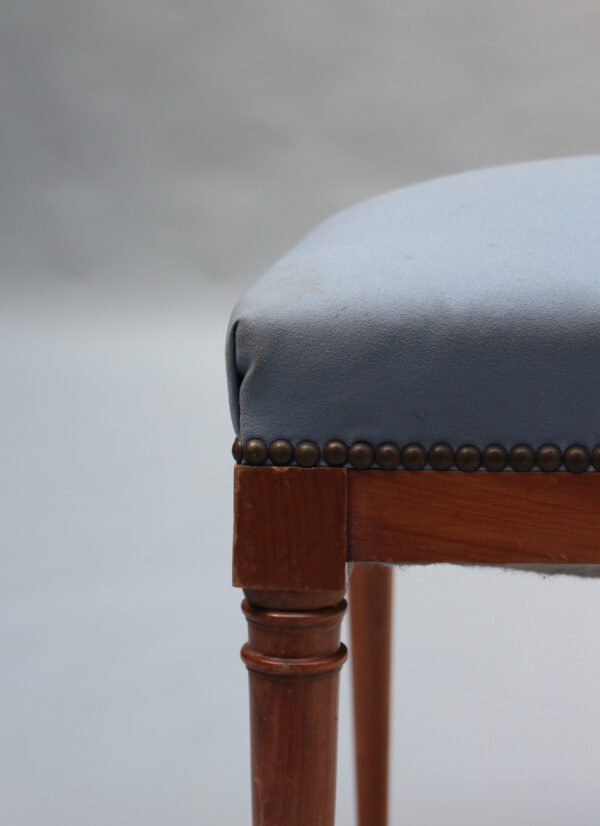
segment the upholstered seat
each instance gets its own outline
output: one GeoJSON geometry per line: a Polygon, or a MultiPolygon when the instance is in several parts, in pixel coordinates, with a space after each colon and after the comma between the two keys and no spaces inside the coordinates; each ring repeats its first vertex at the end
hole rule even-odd
{"type": "Polygon", "coordinates": [[[456,175],[404,188],[349,208],[322,223],[250,288],[233,310],[228,336],[227,354],[230,401],[235,430],[242,443],[258,440],[244,458],[254,464],[270,461],[265,449],[283,439],[270,454],[275,463],[336,464],[349,460],[353,466],[487,468],[594,470],[600,455],[592,450],[600,441],[600,156],[519,164],[456,175]],[[360,446],[348,457],[339,443],[360,446]]]}
{"type": "Polygon", "coordinates": [[[227,354],[230,400],[235,432],[233,583],[243,589],[250,636],[241,653],[249,672],[254,826],[334,826],[338,673],[347,655],[339,634],[349,576],[359,826],[386,826],[387,802],[392,565],[444,563],[499,565],[553,573],[600,576],[600,541],[597,528],[600,494],[600,440],[600,156],[501,167],[454,176],[402,189],[353,207],[327,220],[259,280],[234,307],[228,334],[227,354]]]}

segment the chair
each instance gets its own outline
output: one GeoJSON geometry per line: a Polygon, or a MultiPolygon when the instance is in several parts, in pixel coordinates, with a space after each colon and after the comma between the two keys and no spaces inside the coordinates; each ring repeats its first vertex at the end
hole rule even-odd
{"type": "Polygon", "coordinates": [[[331,826],[334,822],[338,678],[347,653],[339,635],[348,581],[353,653],[359,825],[382,826],[386,824],[391,565],[441,562],[562,569],[575,573],[600,562],[598,516],[600,505],[600,279],[600,157],[583,157],[505,166],[448,177],[395,191],[345,210],[324,222],[250,288],[234,309],[228,334],[227,363],[231,410],[236,433],[233,582],[242,589],[250,636],[241,653],[250,675],[253,826],[331,826]]]}

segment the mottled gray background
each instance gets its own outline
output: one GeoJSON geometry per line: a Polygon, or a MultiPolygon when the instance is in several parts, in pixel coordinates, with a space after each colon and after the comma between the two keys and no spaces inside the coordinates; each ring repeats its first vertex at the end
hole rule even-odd
{"type": "MultiPolygon", "coordinates": [[[[598,151],[600,130],[600,4],[591,0],[507,0],[504,4],[471,0],[253,2],[126,0],[9,0],[0,7],[0,744],[0,821],[8,826],[150,826],[249,823],[248,733],[245,676],[237,655],[245,633],[237,592],[230,588],[231,458],[222,348],[228,311],[237,294],[320,218],[356,200],[427,177],[489,164],[598,151]]],[[[437,566],[396,571],[392,824],[511,824],[596,826],[600,805],[599,582],[437,566]]],[[[342,682],[338,824],[353,823],[348,668],[342,682]]]]}

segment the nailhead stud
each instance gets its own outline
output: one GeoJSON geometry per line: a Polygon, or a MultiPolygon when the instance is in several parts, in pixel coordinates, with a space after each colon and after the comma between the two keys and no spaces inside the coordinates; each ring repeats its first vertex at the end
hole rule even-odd
{"type": "Polygon", "coordinates": [[[427,458],[426,452],[423,446],[415,443],[412,443],[405,446],[402,452],[402,463],[407,470],[420,470],[425,466],[427,458]]]}
{"type": "Polygon", "coordinates": [[[518,444],[513,447],[509,454],[509,461],[513,470],[520,472],[530,471],[533,467],[535,463],[535,452],[529,445],[523,444],[518,444]]]}
{"type": "MultiPolygon", "coordinates": [[[[567,470],[574,473],[586,472],[591,465],[600,472],[600,445],[595,446],[591,453],[583,445],[572,445],[566,449],[563,456],[559,447],[550,443],[541,445],[536,452],[527,444],[516,444],[508,454],[505,448],[498,444],[488,445],[482,453],[473,445],[462,445],[455,453],[448,443],[436,443],[427,452],[422,445],[415,443],[407,444],[402,451],[392,442],[381,443],[375,450],[369,443],[362,441],[354,443],[349,449],[341,440],[329,440],[323,448],[323,459],[330,467],[342,467],[348,462],[356,469],[368,469],[375,463],[384,470],[394,470],[401,462],[407,470],[422,470],[428,462],[434,470],[448,470],[455,461],[458,470],[469,471],[477,469],[482,464],[489,471],[502,471],[508,462],[514,470],[519,472],[530,471],[537,464],[540,470],[550,472],[558,470],[563,461],[567,470]]],[[[319,446],[315,442],[307,440],[301,442],[294,448],[291,442],[285,439],[274,440],[268,448],[263,439],[251,438],[244,444],[236,437],[232,447],[232,455],[237,463],[244,461],[251,465],[263,465],[268,457],[275,466],[290,465],[294,459],[299,466],[307,468],[316,466],[319,462],[321,454],[319,446]]]]}
{"type": "Polygon", "coordinates": [[[267,446],[263,440],[255,438],[247,440],[243,447],[243,457],[248,464],[253,465],[262,465],[266,461],[268,454],[267,446]]]}
{"type": "Polygon", "coordinates": [[[536,464],[543,472],[552,472],[558,470],[562,462],[562,454],[560,448],[558,446],[551,444],[544,444],[537,449],[536,456],[536,464]]]}
{"type": "Polygon", "coordinates": [[[506,450],[502,445],[496,444],[490,444],[484,450],[482,456],[483,465],[488,471],[495,472],[503,471],[506,466],[508,458],[508,454],[506,450]]]}
{"type": "Polygon", "coordinates": [[[457,449],[455,458],[458,469],[467,472],[475,471],[480,465],[481,461],[481,457],[479,449],[472,445],[463,445],[457,449]]]}
{"type": "Polygon", "coordinates": [[[306,440],[296,445],[295,452],[295,460],[298,465],[305,468],[310,468],[315,466],[318,464],[320,457],[320,448],[315,442],[306,440]]]}
{"type": "Polygon", "coordinates": [[[436,443],[428,450],[428,461],[432,468],[436,470],[448,470],[452,465],[454,461],[454,452],[451,446],[445,443],[436,443]]]}
{"type": "Polygon", "coordinates": [[[341,467],[345,465],[348,459],[348,450],[346,445],[343,441],[337,440],[330,440],[324,445],[323,452],[323,457],[328,466],[335,467],[341,467]]]}
{"type": "Polygon", "coordinates": [[[590,464],[590,455],[588,450],[582,445],[572,445],[565,450],[564,459],[565,466],[571,473],[581,473],[587,471],[590,464]]]}
{"type": "Polygon", "coordinates": [[[348,454],[348,460],[353,467],[359,470],[364,470],[372,466],[375,456],[374,448],[368,442],[356,442],[349,447],[348,454]]]}
{"type": "Polygon", "coordinates": [[[283,439],[279,439],[272,442],[269,448],[269,458],[274,465],[281,466],[289,465],[293,461],[294,455],[294,447],[290,441],[283,439]]]}
{"type": "Polygon", "coordinates": [[[400,450],[396,444],[391,442],[379,444],[375,452],[375,459],[378,466],[385,470],[393,470],[397,468],[400,463],[401,458],[401,454],[400,450]]]}
{"type": "Polygon", "coordinates": [[[236,462],[237,463],[241,463],[243,457],[242,446],[242,441],[237,437],[234,441],[232,448],[232,454],[236,462]]]}

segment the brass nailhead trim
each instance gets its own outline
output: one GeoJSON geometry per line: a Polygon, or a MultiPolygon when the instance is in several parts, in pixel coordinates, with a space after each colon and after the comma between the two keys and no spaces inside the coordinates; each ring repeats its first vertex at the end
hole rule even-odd
{"type": "Polygon", "coordinates": [[[238,438],[236,438],[233,444],[232,449],[232,454],[237,464],[241,463],[243,457],[242,444],[241,440],[238,438]]]}
{"type": "Polygon", "coordinates": [[[348,458],[348,449],[345,443],[339,440],[331,440],[326,443],[323,449],[323,458],[327,465],[334,467],[340,467],[346,465],[348,458]]]}
{"type": "Polygon", "coordinates": [[[481,454],[477,447],[470,445],[465,445],[458,448],[456,452],[456,464],[459,470],[470,472],[475,471],[480,466],[481,460],[481,454]]]}
{"type": "Polygon", "coordinates": [[[495,472],[499,472],[505,469],[508,459],[508,452],[504,447],[498,444],[492,444],[484,449],[482,457],[484,466],[488,471],[495,472]]]}
{"type": "Polygon", "coordinates": [[[587,471],[590,464],[590,455],[588,451],[584,446],[578,445],[574,445],[566,448],[564,455],[564,460],[565,466],[570,472],[579,473],[587,471]]]}
{"type": "Polygon", "coordinates": [[[393,470],[397,468],[401,460],[401,451],[395,443],[387,442],[378,446],[375,452],[375,461],[380,468],[386,470],[393,470]]]}
{"type": "Polygon", "coordinates": [[[362,470],[367,469],[372,466],[375,456],[375,452],[372,446],[366,442],[356,442],[348,449],[348,460],[352,466],[356,469],[362,470]]]}
{"type": "Polygon", "coordinates": [[[402,463],[407,470],[420,470],[424,468],[427,460],[427,455],[425,449],[419,444],[413,444],[415,443],[405,446],[402,452],[402,463]]]}
{"type": "Polygon", "coordinates": [[[254,438],[252,438],[245,443],[243,447],[243,457],[246,462],[251,465],[262,465],[266,461],[268,453],[267,447],[264,441],[254,438]]]}
{"type": "Polygon", "coordinates": [[[430,448],[428,452],[428,460],[431,467],[437,470],[448,470],[454,462],[454,452],[451,446],[445,443],[437,443],[430,448]]]}
{"type": "Polygon", "coordinates": [[[536,451],[536,462],[541,471],[549,472],[556,471],[560,466],[562,462],[562,454],[560,450],[556,445],[550,444],[544,444],[536,451]]]}
{"type": "Polygon", "coordinates": [[[523,472],[530,471],[533,467],[535,463],[535,454],[533,450],[529,445],[524,444],[520,444],[513,447],[509,454],[509,461],[512,468],[518,472],[523,472]]]}
{"type": "MultiPolygon", "coordinates": [[[[509,452],[500,444],[489,444],[481,453],[475,445],[461,445],[455,452],[449,444],[440,442],[432,446],[427,452],[421,444],[410,443],[401,450],[394,442],[385,442],[374,448],[370,443],[363,441],[356,442],[349,447],[341,440],[330,440],[323,447],[323,460],[329,467],[343,467],[349,463],[353,468],[362,470],[375,466],[385,470],[393,470],[401,465],[408,470],[421,470],[428,464],[433,470],[447,470],[454,465],[460,470],[468,472],[474,471],[482,465],[486,470],[496,472],[504,470],[507,466],[518,472],[531,471],[535,466],[545,472],[557,471],[563,464],[567,472],[580,473],[587,471],[591,465],[596,471],[600,471],[600,445],[595,446],[591,452],[583,445],[571,445],[562,453],[558,446],[551,444],[543,444],[535,451],[529,444],[514,445],[509,452]]],[[[295,446],[287,439],[276,439],[268,446],[263,439],[252,438],[243,443],[236,437],[232,447],[232,454],[237,463],[245,462],[250,465],[263,465],[269,460],[274,465],[283,466],[295,463],[301,467],[309,468],[317,466],[321,458],[321,450],[316,442],[308,440],[301,441],[295,446]]]]}
{"type": "Polygon", "coordinates": [[[274,465],[281,466],[289,465],[293,461],[294,455],[294,447],[290,441],[283,439],[279,439],[272,442],[268,450],[269,458],[274,465]]]}
{"type": "Polygon", "coordinates": [[[295,457],[296,463],[302,467],[307,468],[313,467],[317,465],[320,459],[320,448],[314,441],[301,441],[296,447],[295,452],[295,457]]]}

